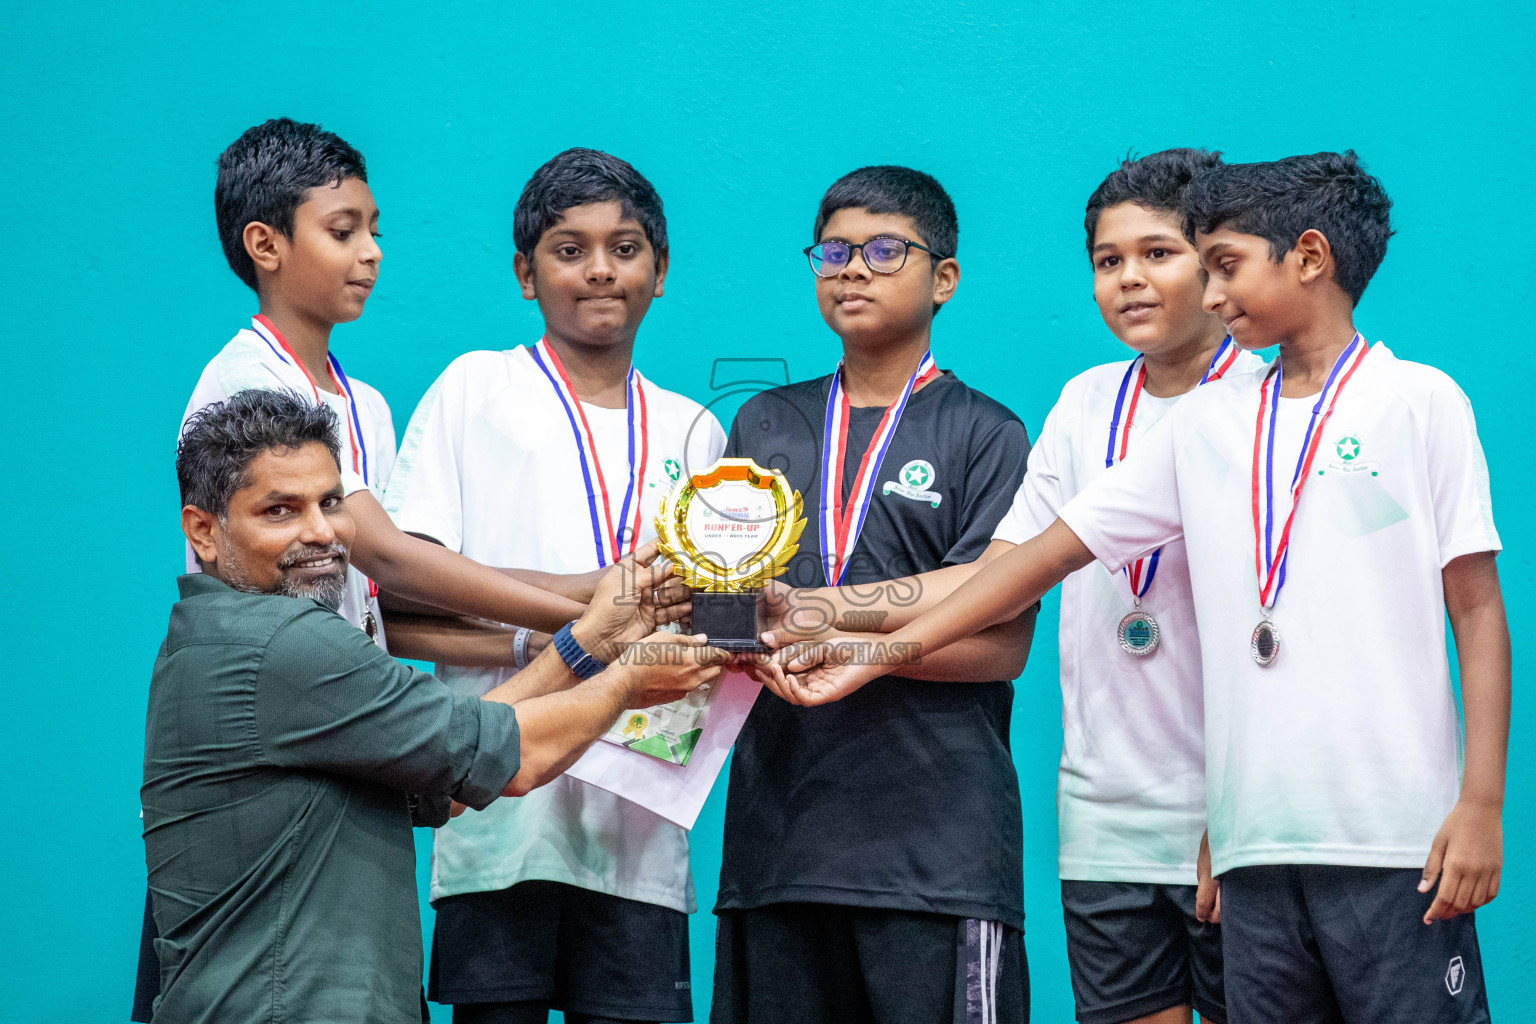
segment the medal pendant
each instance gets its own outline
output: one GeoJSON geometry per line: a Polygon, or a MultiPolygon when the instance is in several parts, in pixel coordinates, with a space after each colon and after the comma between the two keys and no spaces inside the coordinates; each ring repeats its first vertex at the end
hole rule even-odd
{"type": "Polygon", "coordinates": [[[1137,657],[1144,657],[1155,652],[1160,644],[1160,629],[1155,619],[1142,609],[1138,608],[1123,617],[1117,628],[1117,638],[1120,646],[1127,654],[1137,657]]]}
{"type": "Polygon", "coordinates": [[[1269,619],[1264,619],[1255,628],[1252,634],[1250,646],[1253,659],[1261,667],[1269,667],[1276,659],[1280,646],[1280,639],[1275,625],[1269,619]]]}
{"type": "Polygon", "coordinates": [[[368,637],[372,640],[377,640],[378,628],[377,621],[372,611],[368,610],[364,615],[363,626],[363,630],[368,637]]]}

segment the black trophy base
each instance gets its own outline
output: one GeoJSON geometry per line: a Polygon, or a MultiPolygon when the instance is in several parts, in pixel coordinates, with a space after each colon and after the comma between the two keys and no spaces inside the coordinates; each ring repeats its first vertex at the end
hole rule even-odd
{"type": "Polygon", "coordinates": [[[759,639],[762,628],[760,620],[760,590],[737,593],[720,593],[695,590],[692,596],[692,631],[707,636],[707,645],[735,652],[763,653],[769,650],[759,639]]]}

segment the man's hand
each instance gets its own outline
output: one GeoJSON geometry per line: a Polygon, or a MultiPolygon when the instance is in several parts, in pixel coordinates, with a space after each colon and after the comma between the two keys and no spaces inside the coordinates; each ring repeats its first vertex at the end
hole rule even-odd
{"type": "Polygon", "coordinates": [[[657,632],[640,641],[628,644],[608,671],[619,673],[628,689],[626,708],[643,708],[678,700],[701,687],[715,684],[723,674],[731,657],[728,652],[707,645],[703,637],[657,632]]]}
{"type": "Polygon", "coordinates": [[[1434,840],[1419,887],[1421,893],[1428,893],[1439,877],[1439,889],[1424,918],[1425,924],[1471,912],[1493,900],[1499,892],[1502,866],[1502,833],[1501,810],[1496,806],[1460,799],[1445,820],[1434,840]]]}
{"type": "Polygon", "coordinates": [[[1211,871],[1211,856],[1207,831],[1201,837],[1197,862],[1196,916],[1199,921],[1219,925],[1221,917],[1220,886],[1219,879],[1213,878],[1211,871]]]}
{"type": "Polygon", "coordinates": [[[653,541],[611,567],[596,589],[586,612],[572,627],[577,642],[599,660],[610,663],[618,658],[625,645],[653,633],[660,626],[680,619],[691,610],[691,590],[671,576],[671,565],[657,559],[657,544],[653,541]]]}

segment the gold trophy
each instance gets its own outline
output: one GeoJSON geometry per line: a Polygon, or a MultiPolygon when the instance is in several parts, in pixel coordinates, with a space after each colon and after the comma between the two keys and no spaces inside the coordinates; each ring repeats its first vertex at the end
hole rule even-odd
{"type": "Polygon", "coordinates": [[[686,478],[662,504],[655,523],[660,552],[672,561],[676,574],[695,591],[692,598],[692,629],[697,634],[706,634],[710,645],[738,652],[760,652],[766,650],[760,642],[762,590],[770,579],[781,574],[796,551],[804,525],[802,495],[792,490],[782,472],[764,469],[748,458],[722,458],[706,471],[686,478]]]}

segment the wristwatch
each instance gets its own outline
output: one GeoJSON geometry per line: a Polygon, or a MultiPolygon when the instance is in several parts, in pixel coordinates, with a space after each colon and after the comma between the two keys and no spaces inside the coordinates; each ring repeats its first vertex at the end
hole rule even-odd
{"type": "Polygon", "coordinates": [[[567,623],[554,635],[552,643],[561,658],[578,678],[586,680],[607,668],[608,664],[598,659],[580,645],[572,633],[571,624],[567,623]]]}

